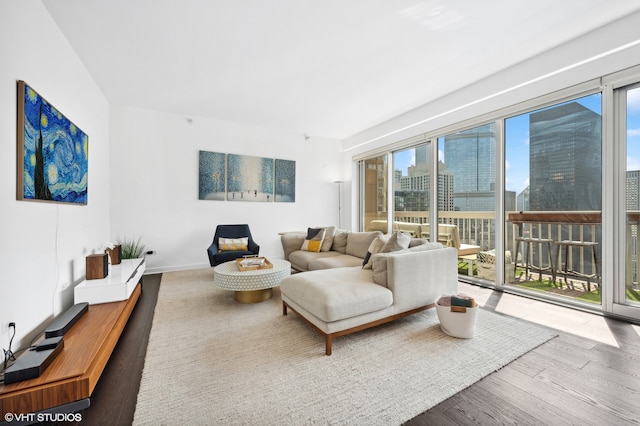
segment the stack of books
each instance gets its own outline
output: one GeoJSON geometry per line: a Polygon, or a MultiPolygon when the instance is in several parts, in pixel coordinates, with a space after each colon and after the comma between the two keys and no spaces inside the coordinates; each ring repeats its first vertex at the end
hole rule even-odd
{"type": "Polygon", "coordinates": [[[466,312],[467,308],[472,308],[476,307],[475,301],[472,297],[461,295],[451,295],[451,312],[466,312]]]}
{"type": "Polygon", "coordinates": [[[475,301],[472,297],[460,294],[456,295],[444,296],[438,300],[438,304],[442,306],[450,306],[452,312],[458,312],[465,313],[467,310],[467,308],[475,308],[477,305],[475,301]]]}

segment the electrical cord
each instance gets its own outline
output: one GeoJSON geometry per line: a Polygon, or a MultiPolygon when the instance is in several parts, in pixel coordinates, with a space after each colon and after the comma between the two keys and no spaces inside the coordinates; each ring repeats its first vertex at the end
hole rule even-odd
{"type": "Polygon", "coordinates": [[[3,349],[4,353],[4,362],[3,371],[7,369],[9,361],[16,361],[15,356],[11,349],[13,340],[15,336],[16,332],[15,324],[11,323],[9,327],[13,328],[13,333],[11,337],[9,342],[9,346],[8,350],[3,349]]]}
{"type": "MultiPolygon", "coordinates": [[[[45,333],[40,333],[34,337],[31,341],[28,346],[18,349],[14,351],[11,350],[11,343],[13,340],[13,335],[9,346],[9,350],[4,350],[5,354],[9,353],[13,354],[10,359],[5,358],[5,364],[3,368],[0,372],[0,383],[3,382],[3,372],[12,365],[9,365],[9,360],[16,361],[16,357],[17,357],[23,352],[28,350],[32,350],[36,347],[35,342],[43,337],[45,333]]],[[[15,327],[14,329],[14,337],[15,335],[15,327]]]]}
{"type": "Polygon", "coordinates": [[[41,333],[33,338],[27,347],[22,348],[15,351],[11,350],[13,340],[16,333],[15,326],[12,322],[9,327],[13,329],[13,334],[10,340],[9,346],[8,350],[3,349],[4,353],[4,365],[0,373],[0,384],[4,383],[4,375],[5,370],[14,364],[9,361],[16,361],[16,357],[18,357],[22,352],[35,349],[35,341],[42,337],[45,333],[41,333]]]}

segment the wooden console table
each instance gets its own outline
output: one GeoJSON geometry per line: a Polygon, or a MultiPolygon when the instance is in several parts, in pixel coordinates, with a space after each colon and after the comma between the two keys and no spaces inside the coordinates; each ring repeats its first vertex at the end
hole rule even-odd
{"type": "Polygon", "coordinates": [[[64,336],[64,348],[39,377],[6,385],[0,385],[0,421],[5,418],[6,413],[23,414],[36,413],[40,411],[76,402],[90,397],[105,366],[141,294],[141,285],[137,284],[128,300],[123,301],[90,305],[87,311],[64,336]]]}

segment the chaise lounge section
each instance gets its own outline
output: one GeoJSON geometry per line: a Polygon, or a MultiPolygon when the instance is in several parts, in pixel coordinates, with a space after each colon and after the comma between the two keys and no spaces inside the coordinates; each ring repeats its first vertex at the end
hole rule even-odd
{"type": "Polygon", "coordinates": [[[386,253],[378,253],[371,256],[372,267],[368,270],[361,265],[320,269],[299,273],[286,278],[280,284],[283,303],[283,315],[287,315],[289,309],[295,312],[325,337],[325,354],[331,355],[334,338],[398,319],[432,307],[442,294],[453,294],[457,292],[457,250],[438,243],[430,243],[423,239],[412,238],[408,248],[386,253]]]}

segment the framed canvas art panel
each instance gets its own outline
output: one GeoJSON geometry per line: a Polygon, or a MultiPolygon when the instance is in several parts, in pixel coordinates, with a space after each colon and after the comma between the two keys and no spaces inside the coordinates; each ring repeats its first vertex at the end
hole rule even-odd
{"type": "Polygon", "coordinates": [[[32,88],[23,81],[18,81],[17,154],[17,199],[47,202],[56,202],[86,205],[88,197],[88,136],[72,122],[32,88]]]}
{"type": "Polygon", "coordinates": [[[273,201],[274,184],[273,180],[274,174],[274,160],[271,158],[267,158],[233,154],[227,154],[227,200],[232,201],[248,201],[269,202],[273,201]]]}
{"type": "Polygon", "coordinates": [[[225,200],[226,188],[226,154],[217,152],[199,151],[199,200],[225,200]]]}
{"type": "Polygon", "coordinates": [[[278,159],[275,159],[275,179],[276,183],[275,188],[275,202],[295,202],[295,179],[296,175],[295,170],[295,161],[278,159]]]}

